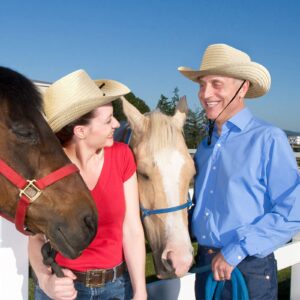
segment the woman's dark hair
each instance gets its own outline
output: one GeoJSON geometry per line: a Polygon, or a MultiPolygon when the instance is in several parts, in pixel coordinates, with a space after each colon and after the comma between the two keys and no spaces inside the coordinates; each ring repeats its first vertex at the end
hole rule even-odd
{"type": "Polygon", "coordinates": [[[73,131],[75,126],[81,125],[85,125],[89,124],[90,120],[94,117],[94,111],[91,111],[65,126],[59,131],[56,134],[56,135],[60,142],[62,146],[66,146],[70,141],[72,138],[74,134],[73,131]]]}

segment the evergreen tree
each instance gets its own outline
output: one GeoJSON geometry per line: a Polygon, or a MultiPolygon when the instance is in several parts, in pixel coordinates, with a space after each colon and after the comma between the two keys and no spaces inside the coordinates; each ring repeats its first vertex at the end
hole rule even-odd
{"type": "Polygon", "coordinates": [[[204,137],[206,133],[205,129],[207,120],[206,119],[205,111],[203,110],[198,109],[195,111],[193,111],[189,109],[188,115],[184,126],[184,132],[186,144],[187,144],[188,148],[193,149],[197,148],[197,147],[200,142],[204,137]]]}
{"type": "Polygon", "coordinates": [[[171,99],[171,108],[172,114],[170,115],[174,115],[176,107],[180,99],[179,92],[179,91],[178,87],[174,87],[176,88],[173,91],[173,95],[171,99]]]}
{"type": "Polygon", "coordinates": [[[156,107],[158,109],[163,113],[167,115],[172,115],[173,111],[171,103],[168,99],[168,97],[167,97],[162,94],[161,94],[160,98],[156,107]]]}
{"type": "MultiPolygon", "coordinates": [[[[150,111],[150,109],[148,105],[141,99],[135,96],[134,93],[131,92],[124,97],[132,104],[143,114],[150,111]]],[[[120,100],[119,100],[111,102],[113,103],[114,115],[118,121],[126,121],[127,119],[123,112],[122,104],[120,100]]]]}

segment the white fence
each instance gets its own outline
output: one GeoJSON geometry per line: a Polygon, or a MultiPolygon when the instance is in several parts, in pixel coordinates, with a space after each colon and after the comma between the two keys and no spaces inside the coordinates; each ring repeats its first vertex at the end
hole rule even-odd
{"type": "MultiPolygon", "coordinates": [[[[27,238],[15,230],[14,225],[4,219],[0,219],[0,299],[24,300],[28,299],[28,267],[27,244],[27,238]]],[[[151,283],[147,285],[149,297],[148,300],[155,300],[159,299],[166,300],[194,300],[194,274],[189,274],[180,279],[164,280],[151,283]]],[[[275,253],[279,270],[292,266],[291,281],[291,299],[295,300],[300,298],[300,234],[295,237],[293,242],[286,245],[278,249],[275,253]]]]}
{"type": "Polygon", "coordinates": [[[28,299],[28,257],[27,248],[28,238],[20,233],[16,230],[14,224],[13,224],[2,218],[0,218],[0,300],[24,300],[28,299]]]}

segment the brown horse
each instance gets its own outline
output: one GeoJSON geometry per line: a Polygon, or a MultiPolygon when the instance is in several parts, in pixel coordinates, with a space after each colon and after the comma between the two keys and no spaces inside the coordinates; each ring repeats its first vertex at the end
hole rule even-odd
{"type": "Polygon", "coordinates": [[[97,229],[97,218],[96,207],[86,186],[81,177],[71,164],[58,141],[42,115],[42,100],[33,83],[22,75],[8,68],[0,67],[0,192],[0,215],[17,222],[23,212],[24,225],[31,233],[44,233],[50,240],[54,248],[67,257],[74,258],[78,256],[85,247],[92,241],[97,229]],[[27,209],[22,206],[20,200],[29,204],[27,209]],[[24,179],[37,179],[27,184],[24,179]]]}
{"type": "Polygon", "coordinates": [[[188,108],[184,97],[179,102],[174,116],[170,117],[156,111],[144,116],[124,98],[122,98],[124,112],[127,117],[133,132],[131,144],[136,159],[139,188],[140,204],[144,212],[143,221],[147,237],[152,250],[156,272],[159,278],[168,278],[185,275],[193,261],[193,250],[189,236],[187,221],[188,195],[189,184],[195,172],[194,164],[184,140],[182,132],[188,108]]]}

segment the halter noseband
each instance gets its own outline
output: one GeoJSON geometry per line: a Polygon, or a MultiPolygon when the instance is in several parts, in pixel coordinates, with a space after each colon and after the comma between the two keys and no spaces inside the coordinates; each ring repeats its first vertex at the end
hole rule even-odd
{"type": "Polygon", "coordinates": [[[146,209],[141,206],[142,216],[142,220],[144,220],[144,218],[151,215],[168,213],[177,211],[185,209],[185,208],[190,209],[193,205],[193,203],[190,197],[189,192],[187,202],[181,205],[176,206],[172,207],[159,209],[155,209],[151,210],[152,209],[146,209]]]}
{"type": "Polygon", "coordinates": [[[26,180],[13,169],[9,166],[0,158],[0,173],[7,179],[15,186],[19,189],[20,193],[19,194],[20,198],[18,202],[15,217],[14,219],[2,213],[0,215],[1,216],[14,223],[17,229],[22,233],[26,235],[32,234],[24,225],[26,213],[29,206],[32,203],[42,194],[42,190],[48,186],[73,173],[80,170],[73,164],[68,164],[54,171],[42,178],[37,180],[26,180]]]}

